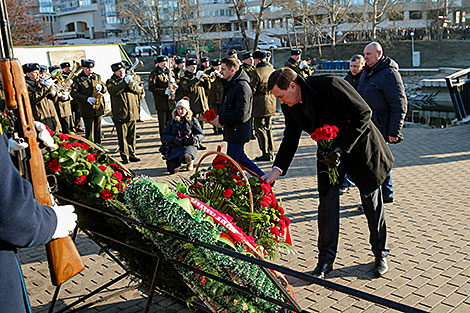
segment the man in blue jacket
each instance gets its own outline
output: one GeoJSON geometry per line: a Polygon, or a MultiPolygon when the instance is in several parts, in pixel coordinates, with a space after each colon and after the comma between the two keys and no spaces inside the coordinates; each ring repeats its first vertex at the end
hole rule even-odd
{"type": "MultiPolygon", "coordinates": [[[[407,110],[407,99],[402,79],[398,69],[398,64],[393,60],[383,55],[383,50],[381,46],[378,42],[372,42],[365,47],[364,54],[366,64],[359,80],[357,90],[372,109],[372,119],[387,143],[399,143],[403,138],[401,131],[402,130],[407,110]]],[[[387,203],[393,202],[394,198],[391,173],[389,173],[382,186],[384,202],[387,203]]]]}
{"type": "Polygon", "coordinates": [[[69,231],[75,228],[77,218],[71,206],[61,206],[51,207],[39,205],[34,198],[33,191],[31,184],[22,178],[10,159],[10,155],[7,148],[11,143],[5,144],[7,140],[0,127],[0,141],[5,141],[0,143],[0,174],[0,223],[0,290],[0,313],[22,313],[31,311],[20,265],[17,255],[17,248],[22,248],[43,245],[56,238],[67,236],[69,231]]]}

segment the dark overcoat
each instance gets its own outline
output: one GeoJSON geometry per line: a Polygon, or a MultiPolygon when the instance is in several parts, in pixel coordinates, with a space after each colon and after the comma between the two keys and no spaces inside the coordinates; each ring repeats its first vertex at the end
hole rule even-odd
{"type": "Polygon", "coordinates": [[[275,115],[276,111],[276,99],[274,95],[267,89],[267,85],[270,74],[275,71],[272,65],[267,62],[259,62],[256,67],[251,76],[250,75],[251,80],[250,84],[252,88],[253,94],[253,100],[252,117],[264,117],[271,116],[275,115]]]}
{"type": "Polygon", "coordinates": [[[172,114],[172,117],[167,124],[163,132],[163,140],[169,143],[170,147],[170,152],[166,160],[171,160],[185,153],[191,154],[194,160],[196,157],[197,149],[196,145],[187,145],[179,146],[174,143],[174,138],[178,137],[181,138],[187,138],[196,137],[199,143],[204,137],[202,129],[198,121],[195,117],[191,117],[191,122],[185,118],[180,118],[176,113],[175,109],[172,114]]]}
{"type": "Polygon", "coordinates": [[[220,123],[223,127],[223,137],[225,142],[236,144],[242,144],[250,141],[251,137],[252,129],[251,115],[252,111],[252,91],[250,85],[250,79],[245,71],[240,68],[235,74],[231,80],[225,83],[223,100],[221,108],[218,114],[220,123]]]}
{"type": "Polygon", "coordinates": [[[113,121],[124,123],[126,122],[137,121],[139,118],[139,107],[141,95],[145,92],[136,83],[132,87],[127,84],[124,79],[113,74],[111,78],[107,80],[106,85],[111,98],[112,113],[113,121]]]}
{"type": "Polygon", "coordinates": [[[7,150],[4,136],[0,134],[0,170],[1,174],[0,179],[0,282],[0,313],[16,313],[31,312],[26,296],[26,291],[20,264],[17,255],[17,248],[44,245],[50,241],[55,231],[57,223],[56,215],[50,207],[40,205],[35,201],[31,184],[23,179],[10,160],[10,155],[7,150]]]}
{"type": "Polygon", "coordinates": [[[178,101],[186,95],[190,100],[190,105],[191,111],[195,114],[199,114],[204,112],[209,109],[208,101],[206,93],[206,90],[211,88],[211,84],[209,79],[202,77],[199,79],[197,79],[195,74],[190,72],[186,70],[180,80],[179,88],[176,91],[176,100],[178,101]]]}
{"type": "Polygon", "coordinates": [[[152,92],[154,99],[154,103],[156,111],[172,111],[175,107],[175,101],[169,98],[165,93],[169,86],[170,74],[170,70],[168,69],[163,70],[163,69],[157,66],[151,73],[149,77],[148,88],[152,92]]]}
{"type": "Polygon", "coordinates": [[[101,116],[104,114],[104,98],[98,109],[93,109],[93,106],[88,103],[87,100],[88,98],[93,96],[94,92],[95,86],[99,84],[102,85],[102,89],[101,93],[106,93],[107,91],[106,85],[103,83],[99,74],[93,73],[89,76],[86,76],[82,71],[73,81],[71,94],[72,98],[78,102],[80,110],[81,116],[84,118],[93,118],[101,116]]]}
{"type": "Polygon", "coordinates": [[[35,81],[26,76],[26,82],[32,110],[33,116],[35,120],[45,124],[53,131],[61,131],[61,126],[58,114],[55,107],[55,103],[57,100],[57,96],[52,96],[51,92],[51,88],[47,87],[38,81],[35,81]]]}
{"type": "MultiPolygon", "coordinates": [[[[284,135],[273,166],[280,168],[285,175],[298,147],[302,131],[311,134],[318,128],[326,124],[337,126],[339,130],[338,135],[334,140],[333,147],[337,146],[345,152],[341,156],[339,169],[341,173],[347,172],[363,194],[369,194],[380,186],[391,169],[394,161],[392,154],[380,133],[371,120],[371,112],[370,108],[352,86],[343,79],[330,76],[312,76],[305,79],[298,76],[295,82],[300,86],[301,90],[302,101],[292,106],[281,105],[285,118],[285,124],[284,135]]],[[[327,167],[322,161],[323,157],[317,153],[318,191],[323,194],[328,191],[329,185],[327,167]]]]}

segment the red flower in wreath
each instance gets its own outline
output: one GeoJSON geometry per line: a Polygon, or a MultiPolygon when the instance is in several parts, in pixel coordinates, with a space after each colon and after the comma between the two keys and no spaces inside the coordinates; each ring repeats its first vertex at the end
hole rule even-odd
{"type": "Polygon", "coordinates": [[[49,164],[49,169],[54,172],[59,172],[61,169],[61,167],[59,163],[58,159],[53,159],[49,164]]]}
{"type": "Polygon", "coordinates": [[[113,195],[112,191],[108,190],[109,189],[105,189],[101,192],[101,196],[103,200],[113,199],[113,195]]]}
{"type": "Polygon", "coordinates": [[[75,184],[80,185],[84,185],[86,182],[86,176],[84,175],[80,176],[75,178],[75,184]]]}
{"type": "Polygon", "coordinates": [[[94,153],[90,153],[92,154],[87,155],[87,160],[90,162],[94,162],[96,158],[96,154],[94,153]]]}
{"type": "Polygon", "coordinates": [[[121,181],[123,177],[122,173],[118,172],[114,172],[112,176],[114,177],[119,181],[121,181]]]}
{"type": "Polygon", "coordinates": [[[267,194],[271,192],[272,190],[272,189],[271,185],[266,183],[262,183],[261,185],[262,191],[263,189],[264,194],[267,194]]]}
{"type": "Polygon", "coordinates": [[[215,168],[218,169],[222,169],[226,166],[223,164],[217,164],[213,167],[215,168]]]}
{"type": "Polygon", "coordinates": [[[280,234],[280,230],[276,227],[274,226],[270,228],[270,232],[276,236],[279,236],[280,234]]]}
{"type": "Polygon", "coordinates": [[[62,140],[68,140],[69,139],[68,135],[64,134],[59,134],[59,139],[62,140]]]}
{"type": "Polygon", "coordinates": [[[100,165],[99,168],[101,171],[104,171],[108,168],[106,166],[102,165],[100,165]]]}
{"type": "Polygon", "coordinates": [[[233,190],[229,188],[227,189],[225,189],[223,196],[226,198],[228,198],[232,196],[233,192],[233,190]]]}

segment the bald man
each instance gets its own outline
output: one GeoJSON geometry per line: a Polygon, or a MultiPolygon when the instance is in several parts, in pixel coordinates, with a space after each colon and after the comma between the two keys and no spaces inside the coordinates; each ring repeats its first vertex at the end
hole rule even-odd
{"type": "MultiPolygon", "coordinates": [[[[399,143],[403,139],[402,130],[407,110],[407,98],[405,92],[404,85],[400,74],[398,64],[393,60],[383,55],[383,50],[381,45],[377,42],[371,42],[364,48],[364,56],[366,64],[359,80],[357,90],[372,109],[372,120],[379,130],[387,143],[399,143]]],[[[389,173],[382,186],[384,203],[393,203],[394,197],[391,173],[389,173]]]]}

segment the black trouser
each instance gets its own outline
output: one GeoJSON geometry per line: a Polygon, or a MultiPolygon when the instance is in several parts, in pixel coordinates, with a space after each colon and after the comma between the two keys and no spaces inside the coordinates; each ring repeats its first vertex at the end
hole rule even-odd
{"type": "Polygon", "coordinates": [[[130,157],[135,157],[136,135],[136,121],[131,121],[129,122],[114,122],[117,133],[119,148],[120,154],[123,159],[127,159],[130,157]]]}
{"type": "Polygon", "coordinates": [[[86,139],[88,139],[95,143],[101,143],[101,122],[102,116],[97,116],[99,117],[84,117],[85,129],[85,133],[86,139]]]}
{"type": "Polygon", "coordinates": [[[158,123],[159,131],[160,138],[162,138],[164,129],[165,129],[166,125],[170,119],[171,117],[172,111],[168,110],[157,110],[158,123]]]}
{"type": "Polygon", "coordinates": [[[71,116],[68,116],[64,117],[60,117],[59,120],[61,125],[62,131],[62,133],[67,134],[73,131],[74,131],[73,126],[73,117],[71,116]]]}
{"type": "MultiPolygon", "coordinates": [[[[330,186],[326,194],[320,194],[320,203],[318,209],[318,228],[319,230],[318,243],[319,256],[318,263],[333,263],[335,259],[337,250],[339,233],[340,206],[339,199],[339,192],[340,184],[334,186],[330,186]]],[[[361,193],[361,198],[362,204],[368,223],[370,234],[369,241],[372,247],[372,251],[375,257],[386,257],[389,253],[389,249],[386,243],[386,226],[381,186],[369,195],[366,196],[361,193]]]]}
{"type": "Polygon", "coordinates": [[[178,156],[178,157],[167,160],[167,168],[168,172],[172,174],[176,172],[174,171],[182,165],[180,164],[188,164],[193,160],[193,156],[191,154],[185,153],[178,156]]]}
{"type": "Polygon", "coordinates": [[[274,153],[273,143],[272,128],[272,116],[267,116],[265,117],[254,117],[254,121],[255,133],[258,143],[260,149],[262,153],[262,156],[267,157],[265,156],[273,157],[274,153]]]}

